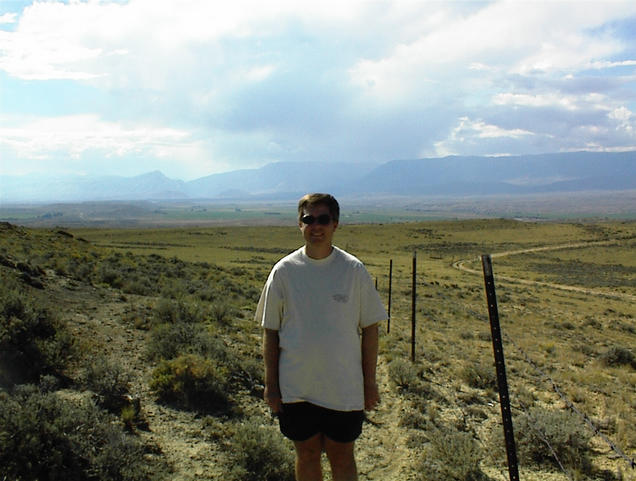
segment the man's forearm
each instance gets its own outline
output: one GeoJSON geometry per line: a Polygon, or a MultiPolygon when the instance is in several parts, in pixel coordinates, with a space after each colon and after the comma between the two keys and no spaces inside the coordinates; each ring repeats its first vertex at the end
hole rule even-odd
{"type": "Polygon", "coordinates": [[[278,388],[279,384],[278,370],[279,358],[279,337],[277,331],[269,329],[264,329],[263,352],[265,368],[265,385],[278,388]]]}
{"type": "Polygon", "coordinates": [[[376,371],[378,351],[378,327],[376,323],[374,325],[367,327],[362,330],[362,365],[364,380],[365,384],[376,384],[376,371]]]}
{"type": "Polygon", "coordinates": [[[363,329],[362,334],[362,366],[364,381],[364,408],[369,411],[375,409],[380,401],[379,390],[376,379],[376,372],[378,349],[378,326],[375,324],[363,329]]]}
{"type": "Polygon", "coordinates": [[[279,338],[278,331],[265,329],[263,336],[263,353],[265,368],[265,377],[264,398],[267,403],[274,413],[278,413],[281,409],[281,394],[279,384],[279,338]]]}

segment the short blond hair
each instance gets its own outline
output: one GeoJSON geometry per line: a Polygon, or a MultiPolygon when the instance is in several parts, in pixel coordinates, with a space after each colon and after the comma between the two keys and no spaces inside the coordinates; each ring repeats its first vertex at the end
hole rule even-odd
{"type": "Polygon", "coordinates": [[[300,221],[305,212],[305,209],[311,207],[318,205],[325,205],[329,210],[331,217],[334,222],[338,222],[339,220],[340,209],[337,200],[332,195],[323,193],[310,193],[312,194],[307,194],[300,199],[298,203],[298,219],[300,221]]]}

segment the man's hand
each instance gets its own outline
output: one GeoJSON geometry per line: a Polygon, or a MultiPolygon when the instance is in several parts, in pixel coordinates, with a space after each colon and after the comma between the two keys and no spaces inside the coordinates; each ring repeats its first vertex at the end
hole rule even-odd
{"type": "Polygon", "coordinates": [[[380,396],[378,387],[377,383],[366,384],[365,382],[364,389],[364,394],[365,410],[370,411],[376,408],[380,401],[380,396]]]}
{"type": "Polygon", "coordinates": [[[282,397],[279,389],[274,387],[268,387],[266,384],[264,392],[264,399],[270,408],[273,414],[279,414],[282,410],[282,397]]]}

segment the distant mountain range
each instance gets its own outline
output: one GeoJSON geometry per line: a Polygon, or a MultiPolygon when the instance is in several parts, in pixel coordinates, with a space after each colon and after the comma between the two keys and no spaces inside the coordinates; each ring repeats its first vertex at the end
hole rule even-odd
{"type": "Polygon", "coordinates": [[[467,196],[472,195],[574,192],[598,190],[609,191],[636,189],[636,151],[616,153],[581,152],[501,157],[457,156],[389,161],[379,165],[366,163],[296,162],[273,163],[257,169],[246,169],[211,175],[187,182],[169,178],[157,171],[133,177],[109,176],[105,177],[28,175],[24,176],[0,176],[0,202],[66,202],[128,200],[213,199],[255,200],[262,199],[295,199],[307,192],[330,192],[338,196],[406,195],[411,196],[467,196]]]}

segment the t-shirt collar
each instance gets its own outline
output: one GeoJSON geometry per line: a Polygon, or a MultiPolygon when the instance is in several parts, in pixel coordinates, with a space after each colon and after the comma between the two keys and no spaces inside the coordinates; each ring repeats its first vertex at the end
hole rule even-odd
{"type": "Polygon", "coordinates": [[[304,258],[310,263],[316,265],[325,265],[331,263],[335,257],[338,249],[336,246],[333,246],[331,253],[327,257],[320,259],[316,259],[309,257],[306,253],[306,246],[301,247],[301,252],[304,258]]]}

